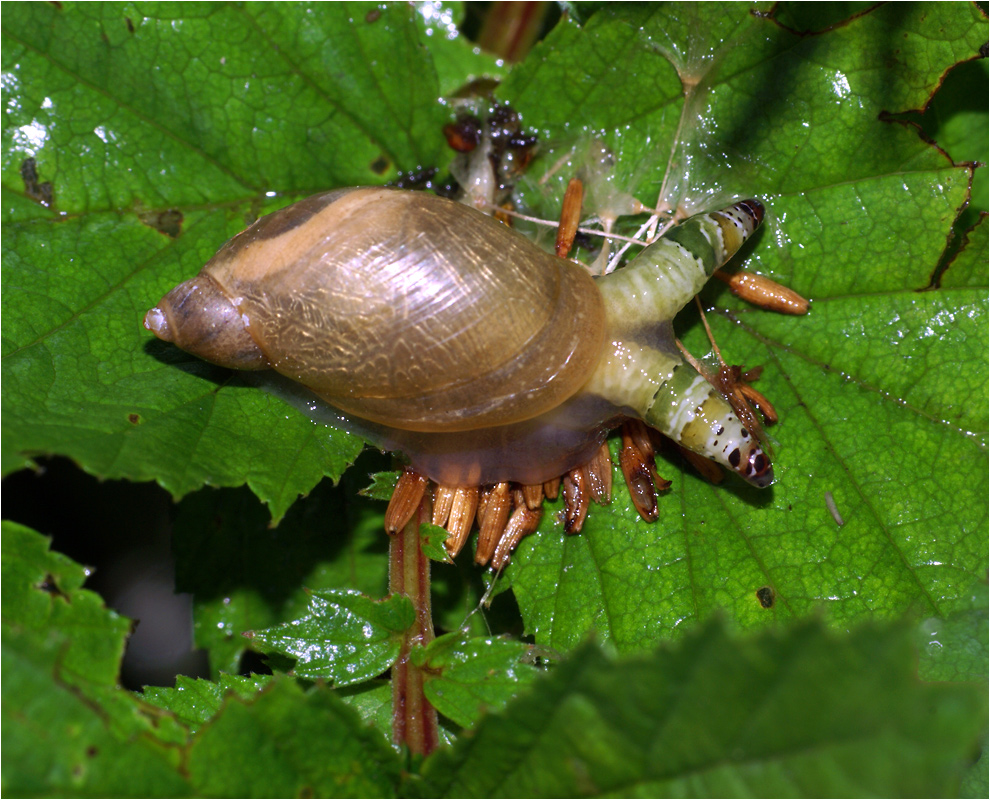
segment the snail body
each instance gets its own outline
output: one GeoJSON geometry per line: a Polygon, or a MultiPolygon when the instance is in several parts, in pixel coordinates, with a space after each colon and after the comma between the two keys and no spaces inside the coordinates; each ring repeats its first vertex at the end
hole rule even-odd
{"type": "Polygon", "coordinates": [[[368,422],[388,447],[404,451],[416,469],[445,485],[472,485],[507,480],[538,484],[587,461],[619,419],[636,416],[688,447],[718,461],[757,486],[768,486],[773,476],[768,458],[722,396],[676,352],[670,320],[761,223],[763,208],[754,201],[744,201],[721,211],[693,217],[647,248],[623,269],[594,280],[577,264],[549,255],[518,233],[467,206],[427,194],[360,187],[322,193],[268,215],[226,243],[196,277],[174,288],[145,316],[145,326],[159,337],[215,364],[240,369],[273,369],[349,415],[368,422]]]}

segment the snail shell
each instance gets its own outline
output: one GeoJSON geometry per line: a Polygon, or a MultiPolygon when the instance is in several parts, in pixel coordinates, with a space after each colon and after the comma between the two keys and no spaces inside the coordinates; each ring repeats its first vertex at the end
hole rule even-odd
{"type": "Polygon", "coordinates": [[[770,465],[721,396],[676,354],[669,320],[760,223],[763,208],[753,201],[689,220],[669,237],[645,249],[628,267],[596,282],[578,265],[545,253],[520,234],[464,205],[428,194],[361,187],[322,193],[266,216],[225,244],[196,277],[174,288],[146,315],[145,326],[160,338],[213,363],[239,369],[274,369],[335,407],[371,424],[382,444],[405,452],[417,469],[445,485],[474,485],[496,481],[543,482],[587,460],[621,416],[636,416],[729,467],[758,486],[772,481],[770,465]]]}
{"type": "Polygon", "coordinates": [[[594,281],[579,266],[536,249],[525,237],[459,203],[427,195],[384,189],[351,189],[323,193],[266,216],[223,246],[197,277],[173,289],[148,316],[149,328],[159,336],[213,363],[236,368],[271,368],[309,388],[324,401],[360,418],[413,431],[459,431],[507,424],[534,417],[554,408],[579,389],[599,359],[605,336],[603,302],[594,281]]]}

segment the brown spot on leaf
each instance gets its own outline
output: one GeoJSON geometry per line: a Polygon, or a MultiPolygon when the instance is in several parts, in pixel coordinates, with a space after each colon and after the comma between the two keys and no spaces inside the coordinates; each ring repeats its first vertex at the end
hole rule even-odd
{"type": "Polygon", "coordinates": [[[141,418],[139,414],[135,413],[129,413],[128,416],[128,421],[132,424],[136,425],[141,422],[141,418]]]}
{"type": "Polygon", "coordinates": [[[381,16],[381,9],[373,9],[366,14],[365,19],[366,23],[370,24],[376,22],[381,16]]]}
{"type": "Polygon", "coordinates": [[[388,159],[383,155],[381,155],[368,166],[372,171],[379,175],[384,174],[389,169],[390,163],[388,159]]]}
{"type": "Polygon", "coordinates": [[[38,177],[36,158],[30,157],[23,162],[20,169],[21,176],[24,183],[26,196],[47,208],[52,207],[54,199],[53,184],[49,181],[39,182],[38,177]]]}
{"type": "Polygon", "coordinates": [[[133,22],[129,17],[125,17],[125,23],[129,32],[129,33],[133,34],[135,32],[135,28],[133,22]]]}
{"type": "Polygon", "coordinates": [[[769,586],[764,586],[756,590],[756,595],[761,605],[765,609],[770,609],[774,606],[775,600],[775,591],[769,586]]]}
{"type": "Polygon", "coordinates": [[[177,238],[181,232],[181,225],[183,221],[183,216],[181,212],[176,209],[167,209],[162,211],[151,211],[139,213],[139,218],[141,222],[172,238],[177,238]]]}

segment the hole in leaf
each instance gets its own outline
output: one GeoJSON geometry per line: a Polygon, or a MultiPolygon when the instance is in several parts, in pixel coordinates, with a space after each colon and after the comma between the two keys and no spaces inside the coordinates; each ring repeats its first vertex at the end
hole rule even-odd
{"type": "Polygon", "coordinates": [[[37,584],[37,588],[49,594],[62,597],[68,599],[59,587],[55,578],[52,574],[48,573],[42,581],[37,584]]]}

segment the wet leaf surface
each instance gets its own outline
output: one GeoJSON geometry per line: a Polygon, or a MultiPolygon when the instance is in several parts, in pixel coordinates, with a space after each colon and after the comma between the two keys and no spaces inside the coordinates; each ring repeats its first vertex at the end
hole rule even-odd
{"type": "MultiPolygon", "coordinates": [[[[127,623],[81,589],[82,572],[24,531],[4,547],[4,791],[13,794],[594,794],[822,793],[954,793],[986,699],[968,686],[924,687],[911,681],[909,638],[918,646],[923,680],[986,681],[988,319],[985,169],[961,164],[985,156],[987,112],[934,92],[957,72],[985,82],[986,19],[976,6],[953,4],[722,6],[587,7],[582,26],[565,19],[511,72],[446,33],[453,18],[445,7],[214,4],[141,7],[95,4],[5,6],[3,20],[3,408],[3,474],[59,454],[99,477],[157,481],[177,497],[214,487],[185,499],[175,520],[178,588],[196,592],[197,645],[210,649],[214,673],[238,671],[248,643],[240,634],[305,617],[308,589],[384,594],[387,557],[379,503],[354,497],[380,462],[332,489],[364,446],[358,437],[326,429],[255,385],[156,341],[140,326],[145,310],[256,217],[326,187],[385,182],[401,172],[448,164],[442,128],[452,112],[435,101],[480,72],[507,76],[499,91],[540,134],[543,148],[519,194],[531,212],[553,220],[566,179],[589,165],[580,154],[540,184],[568,149],[600,138],[616,156],[615,172],[593,202],[606,205],[619,191],[697,211],[756,195],[769,209],[765,227],[737,264],[790,285],[813,302],[806,318],[782,317],[746,306],[713,283],[701,296],[727,362],[766,367],[757,387],[776,405],[775,487],[761,493],[728,480],[714,488],[667,452],[657,466],[674,485],[660,499],[660,521],[643,524],[619,484],[611,507],[593,509],[580,536],[565,537],[552,508],[499,580],[493,609],[478,608],[486,586],[471,564],[434,565],[435,615],[473,657],[441,666],[450,719],[478,731],[427,766],[428,784],[403,783],[387,730],[387,698],[378,684],[304,690],[284,678],[261,692],[198,681],[158,694],[151,706],[115,686],[127,623]],[[577,654],[502,713],[477,719],[479,705],[500,706],[514,690],[505,653],[477,674],[494,652],[488,633],[526,629],[541,647],[577,654]],[[686,710],[664,700],[672,686],[725,702],[686,710]],[[905,617],[916,622],[912,637],[880,627],[842,639],[837,632],[905,617]],[[842,712],[818,725],[792,708],[825,708],[833,699],[842,712]],[[898,116],[929,105],[921,123],[940,151],[898,116]],[[756,711],[742,685],[766,685],[773,696],[756,711]],[[664,683],[649,699],[636,696],[638,679],[664,683]],[[591,634],[617,662],[582,644],[591,634]],[[739,725],[706,727],[728,711],[739,725]],[[779,746],[799,739],[808,745],[800,755],[779,746]],[[644,734],[631,742],[615,719],[644,734]],[[528,755],[521,744],[545,733],[528,755]],[[895,709],[885,729],[879,708],[895,709]],[[707,626],[718,613],[727,630],[707,626]]],[[[711,348],[690,308],[674,323],[681,340],[699,357],[711,348]]],[[[965,793],[986,794],[985,753],[962,784],[965,793]]]]}

